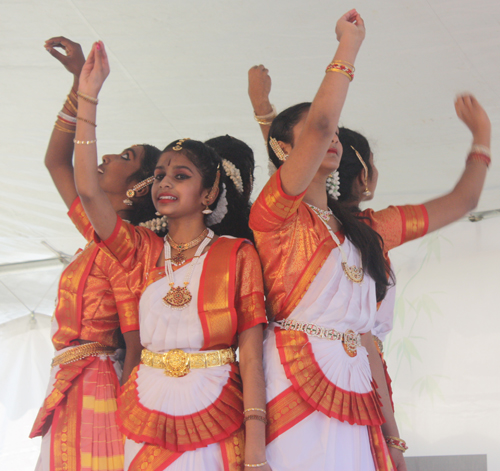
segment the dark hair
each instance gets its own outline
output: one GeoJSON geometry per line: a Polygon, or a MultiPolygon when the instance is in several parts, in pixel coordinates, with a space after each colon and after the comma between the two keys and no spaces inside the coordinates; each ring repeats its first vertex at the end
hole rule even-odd
{"type": "Polygon", "coordinates": [[[224,135],[210,139],[204,143],[211,147],[219,154],[221,158],[230,162],[239,170],[243,186],[243,193],[239,193],[233,181],[227,176],[226,181],[228,208],[228,213],[232,214],[231,218],[225,217],[221,223],[212,226],[213,231],[220,235],[230,233],[253,241],[253,234],[248,225],[251,205],[249,201],[252,190],[255,161],[252,149],[245,142],[228,135],[224,135]]]}
{"type": "MultiPolygon", "coordinates": [[[[335,216],[342,224],[345,236],[360,250],[363,265],[370,276],[375,280],[377,301],[381,301],[385,296],[387,289],[390,283],[386,274],[391,272],[389,266],[384,256],[382,248],[383,244],[382,238],[371,227],[364,223],[346,206],[335,200],[327,194],[329,207],[335,216]]],[[[270,138],[273,137],[277,140],[293,145],[293,128],[303,117],[310,107],[311,103],[302,103],[293,106],[283,111],[274,119],[270,128],[268,139],[268,152],[271,160],[277,168],[283,164],[276,156],[269,143],[270,138]]],[[[342,180],[342,173],[339,178],[342,180]]]]}
{"type": "MultiPolygon", "coordinates": [[[[128,182],[140,182],[152,176],[160,155],[160,150],[154,146],[147,144],[143,144],[139,145],[144,149],[144,155],[141,161],[141,166],[135,173],[128,177],[128,182]]],[[[134,225],[139,225],[139,223],[154,219],[156,210],[151,197],[149,193],[139,198],[135,198],[132,206],[128,212],[129,221],[134,225]]]]}
{"type": "MultiPolygon", "coordinates": [[[[182,150],[176,151],[184,154],[198,169],[202,177],[202,182],[203,188],[207,189],[212,188],[216,179],[217,170],[220,169],[219,192],[215,201],[210,205],[210,209],[215,210],[226,186],[226,198],[228,201],[227,212],[222,221],[210,227],[217,235],[230,235],[236,237],[247,237],[248,225],[248,217],[243,225],[235,222],[240,221],[241,217],[238,213],[238,209],[234,202],[230,196],[230,190],[235,187],[227,177],[222,164],[222,160],[218,153],[210,146],[200,141],[190,139],[182,142],[182,150]]],[[[162,152],[171,151],[177,144],[178,140],[171,142],[162,152]]]]}
{"type": "Polygon", "coordinates": [[[352,210],[356,212],[361,212],[358,206],[357,195],[353,195],[353,183],[357,177],[362,171],[364,176],[364,168],[352,147],[356,149],[362,158],[366,165],[368,170],[368,178],[372,178],[373,170],[370,160],[370,156],[371,152],[369,144],[367,140],[364,136],[357,132],[347,128],[341,127],[339,130],[339,139],[343,147],[342,158],[338,169],[340,176],[340,196],[338,201],[342,203],[350,204],[352,210]]]}

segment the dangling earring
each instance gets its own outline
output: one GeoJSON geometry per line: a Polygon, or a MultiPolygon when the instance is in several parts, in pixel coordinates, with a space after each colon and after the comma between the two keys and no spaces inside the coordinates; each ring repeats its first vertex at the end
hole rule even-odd
{"type": "Polygon", "coordinates": [[[273,137],[269,138],[269,143],[273,151],[278,159],[283,162],[288,158],[288,154],[285,154],[285,153],[279,144],[277,140],[273,137]]]}
{"type": "Polygon", "coordinates": [[[372,194],[368,187],[368,169],[366,164],[357,150],[351,145],[351,146],[363,167],[364,171],[364,181],[365,189],[362,194],[366,197],[370,196],[372,194]]]}
{"type": "Polygon", "coordinates": [[[126,193],[127,198],[123,200],[123,203],[128,204],[126,205],[133,206],[133,201],[129,199],[132,198],[136,195],[136,193],[154,182],[154,176],[151,176],[146,179],[136,184],[132,189],[128,189],[126,193]]]}
{"type": "MultiPolygon", "coordinates": [[[[217,168],[216,177],[213,185],[210,191],[208,197],[209,202],[215,194],[218,189],[219,185],[220,177],[220,163],[217,168]]],[[[207,215],[212,214],[213,211],[209,208],[209,204],[208,203],[203,211],[202,209],[202,214],[207,215]]]]}

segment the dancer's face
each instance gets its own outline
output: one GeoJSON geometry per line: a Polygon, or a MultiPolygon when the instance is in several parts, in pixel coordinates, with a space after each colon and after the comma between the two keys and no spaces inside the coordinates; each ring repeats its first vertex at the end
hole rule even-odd
{"type": "Polygon", "coordinates": [[[203,219],[202,211],[208,202],[208,195],[211,189],[204,189],[202,183],[202,176],[196,166],[181,152],[170,150],[161,155],[154,173],[155,179],[152,189],[152,194],[153,202],[158,212],[171,218],[190,216],[197,216],[203,219]]]}
{"type": "MultiPolygon", "coordinates": [[[[338,126],[336,132],[321,164],[318,172],[329,174],[334,171],[338,169],[342,155],[343,149],[338,137],[339,131],[338,126]]],[[[293,131],[294,143],[296,143],[303,129],[308,114],[306,111],[303,115],[301,120],[294,126],[293,131]]]]}
{"type": "Polygon", "coordinates": [[[134,146],[124,150],[118,154],[107,154],[102,157],[102,162],[98,167],[98,172],[99,184],[103,191],[109,194],[114,194],[125,195],[126,191],[137,183],[137,181],[129,181],[130,176],[140,169],[145,153],[144,147],[140,146],[134,146]]]}

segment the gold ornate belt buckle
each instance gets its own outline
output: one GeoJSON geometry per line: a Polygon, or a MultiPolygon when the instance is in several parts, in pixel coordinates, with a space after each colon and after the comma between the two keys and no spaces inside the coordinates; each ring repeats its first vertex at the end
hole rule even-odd
{"type": "Polygon", "coordinates": [[[351,330],[346,330],[343,336],[343,345],[344,349],[346,352],[350,357],[354,357],[357,355],[358,339],[358,334],[351,330]]]}
{"type": "Polygon", "coordinates": [[[172,349],[164,355],[164,371],[166,376],[175,377],[180,377],[184,376],[188,374],[190,370],[189,359],[189,354],[180,349],[172,349]]]}

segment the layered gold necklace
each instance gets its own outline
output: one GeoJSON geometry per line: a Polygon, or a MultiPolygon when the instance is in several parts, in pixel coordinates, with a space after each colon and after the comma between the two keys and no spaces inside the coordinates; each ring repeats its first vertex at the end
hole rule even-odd
{"type": "Polygon", "coordinates": [[[328,211],[320,209],[315,206],[308,204],[309,207],[317,214],[320,219],[324,224],[328,230],[331,236],[336,243],[340,251],[342,259],[341,265],[344,272],[347,278],[355,283],[361,284],[364,278],[364,273],[362,265],[362,258],[360,253],[360,266],[359,268],[354,265],[350,267],[347,262],[347,257],[341,245],[340,241],[328,223],[333,213],[330,208],[328,211]]]}
{"type": "Polygon", "coordinates": [[[171,258],[173,265],[178,266],[182,265],[186,262],[186,258],[184,257],[183,252],[198,245],[208,234],[208,228],[206,228],[201,234],[191,241],[186,243],[179,243],[173,240],[169,233],[165,236],[165,240],[173,249],[177,250],[177,254],[171,258]]]}
{"type": "MultiPolygon", "coordinates": [[[[190,303],[192,299],[192,295],[188,288],[193,272],[204,250],[212,240],[214,235],[213,231],[207,228],[202,234],[204,238],[194,256],[183,283],[184,286],[174,286],[174,274],[172,265],[171,250],[171,246],[165,237],[164,251],[165,249],[165,270],[170,288],[168,292],[163,298],[164,304],[174,309],[181,310],[187,307],[190,303]]],[[[202,236],[198,236],[195,240],[199,239],[202,236]]],[[[193,244],[193,240],[187,244],[193,244]]]]}

